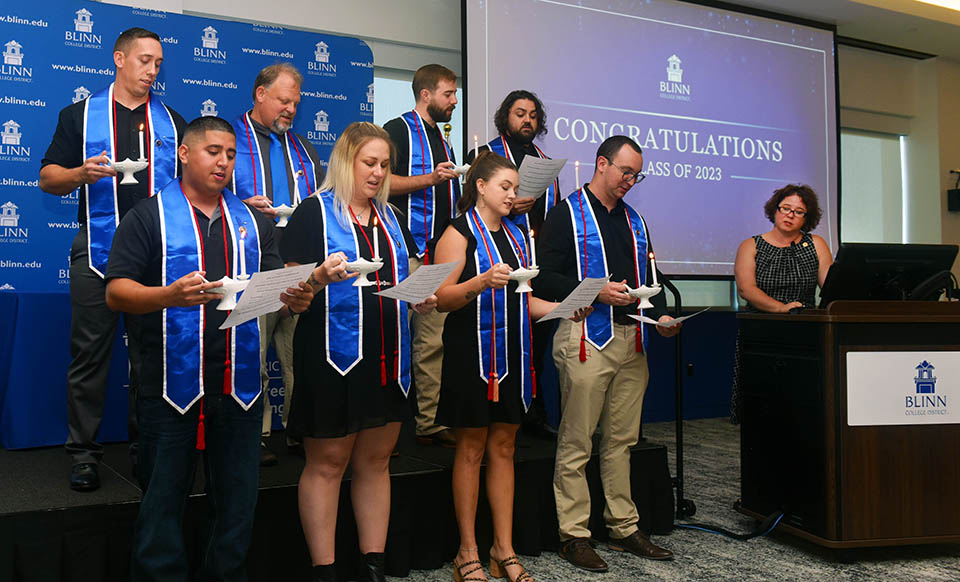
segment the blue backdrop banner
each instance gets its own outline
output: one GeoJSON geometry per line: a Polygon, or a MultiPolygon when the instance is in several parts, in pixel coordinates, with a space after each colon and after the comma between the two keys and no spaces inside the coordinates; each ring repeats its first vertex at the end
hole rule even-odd
{"type": "Polygon", "coordinates": [[[339,133],[352,121],[373,121],[373,59],[371,50],[362,40],[286,29],[270,25],[233,22],[84,1],[50,0],[36,3],[6,3],[0,10],[0,46],[3,50],[0,75],[0,290],[23,292],[67,292],[69,284],[69,249],[77,229],[78,191],[62,197],[42,193],[37,186],[40,163],[55,131],[59,109],[85,98],[111,82],[114,74],[112,48],[118,34],[135,25],[156,32],[161,38],[165,60],[152,90],[188,121],[202,115],[217,115],[230,120],[251,107],[253,83],[260,68],[280,61],[292,62],[305,76],[294,130],[315,145],[322,160],[326,160],[339,133]]]}

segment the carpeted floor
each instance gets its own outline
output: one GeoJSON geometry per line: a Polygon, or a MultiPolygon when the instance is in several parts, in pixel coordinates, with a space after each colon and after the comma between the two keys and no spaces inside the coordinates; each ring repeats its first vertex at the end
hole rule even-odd
{"type": "MultiPolygon", "coordinates": [[[[960,581],[960,544],[861,549],[842,552],[824,549],[793,537],[775,532],[768,536],[743,542],[710,533],[677,528],[670,536],[656,537],[655,541],[675,551],[676,559],[670,562],[653,562],[610,551],[603,546],[597,550],[611,567],[607,574],[594,574],[578,570],[554,554],[544,554],[538,557],[521,557],[525,566],[539,582],[664,580],[811,581],[829,580],[854,581],[879,580],[960,581]]],[[[732,510],[732,504],[739,496],[739,430],[724,418],[689,421],[685,423],[685,497],[697,503],[695,521],[713,523],[734,531],[750,531],[756,523],[732,510]]],[[[647,440],[668,445],[670,452],[671,473],[675,472],[674,423],[658,423],[643,427],[647,440]]],[[[450,581],[453,577],[449,565],[445,570],[414,572],[406,580],[412,582],[450,581]]]]}

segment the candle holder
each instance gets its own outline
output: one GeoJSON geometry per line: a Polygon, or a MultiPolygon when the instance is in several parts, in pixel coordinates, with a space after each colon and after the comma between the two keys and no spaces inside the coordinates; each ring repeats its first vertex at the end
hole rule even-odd
{"type": "Polygon", "coordinates": [[[653,304],[649,302],[650,297],[657,295],[662,291],[662,287],[659,285],[654,286],[641,286],[635,289],[631,289],[628,285],[627,289],[627,293],[633,298],[640,300],[639,307],[645,309],[654,307],[653,304]]]}
{"type": "Polygon", "coordinates": [[[516,293],[527,293],[532,291],[529,281],[539,275],[539,266],[533,265],[529,268],[519,268],[512,271],[509,276],[509,280],[514,280],[519,282],[516,293]]]}
{"type": "Polygon", "coordinates": [[[119,162],[113,162],[111,166],[123,176],[119,184],[138,184],[138,180],[134,176],[134,174],[148,167],[148,161],[142,158],[138,160],[132,160],[129,158],[119,162]]]}
{"type": "Polygon", "coordinates": [[[225,276],[218,281],[222,283],[221,287],[214,288],[206,291],[205,293],[223,295],[216,309],[222,311],[229,311],[235,309],[237,304],[237,294],[242,291],[248,286],[250,279],[250,275],[239,275],[236,279],[225,276]]]}
{"type": "Polygon", "coordinates": [[[382,259],[378,259],[374,261],[370,261],[366,259],[360,258],[358,260],[346,263],[346,270],[353,272],[360,272],[359,276],[354,281],[353,286],[363,287],[377,284],[367,278],[369,274],[377,271],[383,267],[384,263],[382,259]]]}
{"type": "Polygon", "coordinates": [[[465,176],[470,169],[470,164],[464,164],[453,167],[453,170],[462,176],[465,176]]]}
{"type": "Polygon", "coordinates": [[[287,226],[288,221],[293,212],[296,209],[285,204],[274,208],[277,214],[278,220],[276,227],[283,227],[287,226]]]}

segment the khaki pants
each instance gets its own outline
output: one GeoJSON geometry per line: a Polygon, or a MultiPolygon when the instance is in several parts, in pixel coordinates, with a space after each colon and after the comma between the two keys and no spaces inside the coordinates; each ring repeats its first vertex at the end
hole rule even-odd
{"type": "MultiPolygon", "coordinates": [[[[439,401],[443,355],[442,333],[446,314],[435,310],[425,314],[419,314],[409,309],[412,330],[411,351],[412,372],[416,385],[418,409],[416,420],[416,435],[423,436],[434,434],[447,428],[436,424],[436,415],[439,401]]],[[[412,257],[409,262],[411,274],[422,265],[422,261],[412,257]]]]}
{"type": "Polygon", "coordinates": [[[553,356],[558,371],[561,395],[561,413],[555,466],[554,485],[561,542],[576,537],[589,537],[590,496],[584,469],[591,455],[592,437],[599,424],[601,435],[599,446],[600,471],[606,503],[604,517],[611,536],[622,539],[636,531],[639,517],[631,496],[630,475],[630,448],[638,439],[643,399],[648,380],[646,354],[636,352],[636,327],[614,324],[614,338],[600,351],[587,341],[587,362],[581,362],[579,358],[581,324],[565,320],[559,324],[554,340],[553,356]]]}
{"type": "Polygon", "coordinates": [[[293,337],[298,317],[290,318],[275,312],[260,317],[261,343],[260,347],[262,388],[264,392],[264,408],[262,422],[262,436],[269,436],[272,428],[272,411],[268,393],[269,375],[266,364],[266,359],[268,348],[272,340],[280,364],[284,390],[282,418],[282,426],[286,428],[294,384],[293,363],[293,337]]]}

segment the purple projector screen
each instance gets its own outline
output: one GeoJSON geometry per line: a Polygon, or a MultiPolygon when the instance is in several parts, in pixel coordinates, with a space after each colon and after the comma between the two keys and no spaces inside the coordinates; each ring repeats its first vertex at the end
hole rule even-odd
{"type": "Polygon", "coordinates": [[[660,270],[677,275],[732,275],[735,252],[742,239],[771,229],[762,207],[774,190],[789,183],[809,184],[818,194],[824,215],[816,231],[835,250],[838,243],[836,99],[833,31],[672,0],[620,1],[466,0],[466,147],[473,148],[473,134],[484,144],[496,135],[492,117],[503,98],[513,89],[530,89],[544,101],[548,132],[538,143],[548,156],[569,159],[559,178],[563,196],[575,190],[574,161],[579,160],[581,183],[591,180],[597,147],[607,137],[621,133],[635,139],[643,149],[646,180],[629,191],[626,200],[643,214],[650,228],[660,270]]]}

